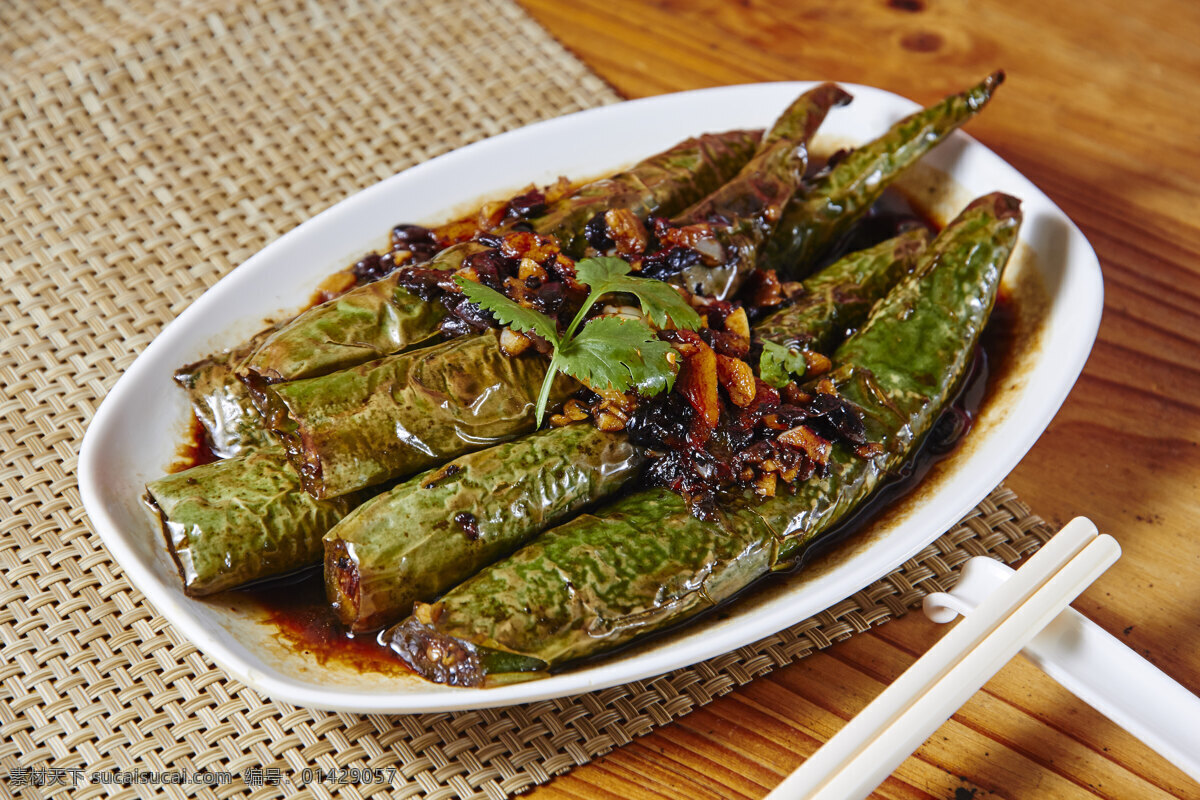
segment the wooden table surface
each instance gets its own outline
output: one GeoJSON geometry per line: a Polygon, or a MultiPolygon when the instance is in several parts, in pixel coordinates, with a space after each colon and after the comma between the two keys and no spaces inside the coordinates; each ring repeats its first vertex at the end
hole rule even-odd
{"type": "MultiPolygon", "coordinates": [[[[869,3],[763,2],[759,0],[521,0],[531,14],[627,98],[709,86],[786,79],[831,79],[880,86],[926,104],[1001,66],[1010,79],[968,131],[1034,181],[1077,222],[1100,255],[1107,299],[1099,337],[1083,375],[1048,431],[1006,482],[1051,524],[1085,514],[1120,541],[1124,557],[1074,605],[1193,691],[1200,693],[1200,201],[1200,4],[1190,0],[1059,0],[873,0],[869,3]]],[[[941,632],[919,614],[912,614],[758,680],[532,793],[533,798],[761,798],[931,645],[941,632]]],[[[1200,798],[1199,785],[1018,657],[1001,671],[881,786],[875,798],[1200,798]]]]}

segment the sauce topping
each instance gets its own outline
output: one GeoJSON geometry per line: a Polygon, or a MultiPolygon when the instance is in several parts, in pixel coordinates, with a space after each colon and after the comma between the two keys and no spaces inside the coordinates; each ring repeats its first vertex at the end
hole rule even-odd
{"type": "MultiPolygon", "coordinates": [[[[857,513],[822,537],[806,551],[799,564],[806,563],[864,528],[886,508],[912,491],[938,462],[950,454],[971,428],[986,396],[1005,379],[1013,360],[1010,352],[1016,339],[1017,307],[1011,296],[1002,290],[984,333],[974,361],[955,400],[940,418],[914,458],[907,462],[896,477],[876,493],[857,513]]],[[[293,649],[316,658],[322,664],[335,663],[365,672],[404,674],[412,671],[372,634],[353,634],[343,627],[328,602],[319,566],[294,575],[263,582],[241,590],[265,611],[268,622],[293,649]]],[[[829,250],[821,266],[882,241],[914,226],[937,230],[901,193],[890,188],[866,217],[829,250]]],[[[201,424],[193,419],[173,472],[215,460],[201,424]]],[[[671,393],[656,400],[676,423],[688,419],[690,409],[680,405],[679,395],[671,393]]],[[[671,477],[650,474],[656,482],[668,484],[680,476],[668,468],[682,461],[677,456],[672,460],[660,459],[658,471],[671,477]]],[[[643,405],[630,433],[645,438],[653,408],[643,405]]],[[[421,239],[424,229],[403,232],[414,239],[421,239]]],[[[355,264],[354,273],[366,273],[371,265],[355,264]]],[[[727,317],[728,308],[714,309],[714,316],[727,317]]],[[[471,519],[458,522],[469,533],[471,519]]],[[[750,317],[759,316],[751,299],[750,317]]],[[[354,274],[359,281],[370,276],[354,274]]]]}

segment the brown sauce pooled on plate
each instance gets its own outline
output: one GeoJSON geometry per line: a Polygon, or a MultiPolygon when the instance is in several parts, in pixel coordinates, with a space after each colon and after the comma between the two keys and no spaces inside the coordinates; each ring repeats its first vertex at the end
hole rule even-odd
{"type": "Polygon", "coordinates": [[[193,411],[189,419],[186,439],[177,448],[175,457],[168,471],[171,475],[194,467],[214,462],[220,460],[213,450],[204,427],[193,411]]]}
{"type": "Polygon", "coordinates": [[[241,595],[252,599],[264,611],[268,623],[277,629],[279,637],[298,653],[313,657],[322,665],[334,663],[365,672],[389,674],[411,674],[412,670],[395,656],[389,648],[379,643],[375,633],[352,635],[343,627],[326,598],[321,569],[317,567],[306,570],[300,574],[262,582],[248,588],[237,590],[241,595]]]}

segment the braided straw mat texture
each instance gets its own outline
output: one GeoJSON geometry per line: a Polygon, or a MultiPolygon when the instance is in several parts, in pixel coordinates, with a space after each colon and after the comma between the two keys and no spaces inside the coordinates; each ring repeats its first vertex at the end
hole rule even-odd
{"type": "Polygon", "coordinates": [[[164,621],[130,584],[86,523],[74,477],[77,447],[100,399],[163,326],[224,274],[274,238],[339,199],[406,167],[477,139],[540,119],[619,99],[511,3],[478,0],[432,3],[362,0],[338,9],[303,3],[200,0],[185,5],[149,0],[68,0],[58,5],[0,2],[0,158],[1,375],[6,388],[0,414],[3,533],[0,548],[0,793],[39,797],[175,796],[256,798],[282,796],[506,797],[605,752],[779,666],[898,615],[927,592],[948,588],[961,561],[986,552],[1009,562],[1036,548],[1049,533],[1010,492],[1000,487],[967,518],[897,572],[808,621],[749,647],[661,677],[574,698],[497,710],[415,716],[361,716],[308,710],[273,702],[226,676],[164,621]],[[69,784],[18,787],[7,771],[22,768],[225,771],[278,767],[294,784],[167,787],[69,784]],[[396,767],[391,786],[297,784],[305,768],[396,767]]]}

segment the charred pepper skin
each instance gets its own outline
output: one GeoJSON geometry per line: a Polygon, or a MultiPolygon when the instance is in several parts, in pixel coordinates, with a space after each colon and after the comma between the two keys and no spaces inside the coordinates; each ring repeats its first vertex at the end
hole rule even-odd
{"type": "Polygon", "coordinates": [[[754,338],[759,341],[769,341],[779,345],[826,353],[839,334],[866,319],[872,306],[890,290],[901,278],[912,270],[930,240],[926,229],[915,229],[861,251],[851,253],[804,281],[802,294],[789,306],[766,317],[754,326],[754,338]]]}
{"type": "Polygon", "coordinates": [[[1015,243],[1021,216],[1017,199],[995,193],[974,201],[932,244],[913,272],[876,307],[865,326],[835,351],[833,378],[843,396],[862,405],[869,436],[883,448],[881,454],[865,460],[836,444],[829,474],[802,484],[794,495],[780,495],[761,502],[743,496],[728,502],[718,523],[704,523],[692,517],[683,500],[667,490],[638,491],[606,508],[553,529],[502,562],[484,570],[431,605],[418,604],[413,617],[384,634],[394,650],[429,679],[476,686],[494,672],[503,655],[503,668],[539,675],[564,663],[612,649],[639,636],[685,619],[728,598],[772,570],[788,568],[815,538],[852,512],[915,450],[962,377],[996,296],[1002,269],[1015,243]]]}
{"type": "MultiPolygon", "coordinates": [[[[440,303],[427,302],[399,285],[399,271],[308,310],[270,337],[238,369],[243,376],[261,383],[274,383],[316,377],[434,342],[446,311],[440,303]]],[[[590,183],[552,205],[543,216],[528,220],[536,232],[555,234],[568,249],[580,250],[584,225],[599,209],[630,208],[640,215],[675,213],[730,179],[752,157],[761,133],[753,131],[734,131],[691,138],[614,176],[590,183]]],[[[490,249],[485,245],[472,240],[449,247],[424,265],[427,269],[456,270],[468,256],[490,249]]]]}
{"type": "MultiPolygon", "coordinates": [[[[488,332],[393,356],[320,377],[259,388],[255,399],[269,427],[281,438],[307,492],[320,499],[328,499],[397,478],[407,477],[463,454],[488,447],[532,431],[535,427],[534,410],[549,361],[534,352],[511,358],[502,351],[497,330],[488,332]]],[[[552,387],[551,402],[554,406],[580,387],[561,374],[552,387]]]]}
{"type": "Polygon", "coordinates": [[[806,276],[823,251],[869,210],[885,189],[910,166],[959,127],[972,118],[987,104],[1004,78],[1004,72],[998,71],[967,91],[953,95],[894,124],[883,136],[849,153],[788,206],[761,254],[758,265],[761,269],[772,269],[793,279],[806,276]]]}
{"type": "Polygon", "coordinates": [[[160,525],[188,596],[204,596],[307,566],[321,558],[323,534],[354,508],[360,498],[353,496],[320,502],[301,490],[299,477],[278,447],[274,447],[192,468],[147,484],[149,507],[156,524],[160,525]]]}
{"type": "Polygon", "coordinates": [[[686,210],[672,222],[682,226],[704,223],[714,219],[728,220],[728,224],[713,225],[714,247],[721,251],[716,263],[689,266],[671,281],[695,293],[725,299],[732,298],[755,265],[760,251],[801,182],[807,163],[807,145],[830,109],[849,103],[851,96],[835,84],[825,83],[803,94],[784,111],[765,136],[755,155],[731,181],[686,210]]]}
{"type": "Polygon", "coordinates": [[[588,423],[543,431],[455,459],[439,468],[416,477],[363,504],[324,535],[326,592],[344,625],[356,632],[376,629],[408,614],[416,600],[430,599],[505,556],[546,528],[570,518],[585,506],[613,494],[638,474],[644,458],[624,435],[600,431],[588,423]]]}

